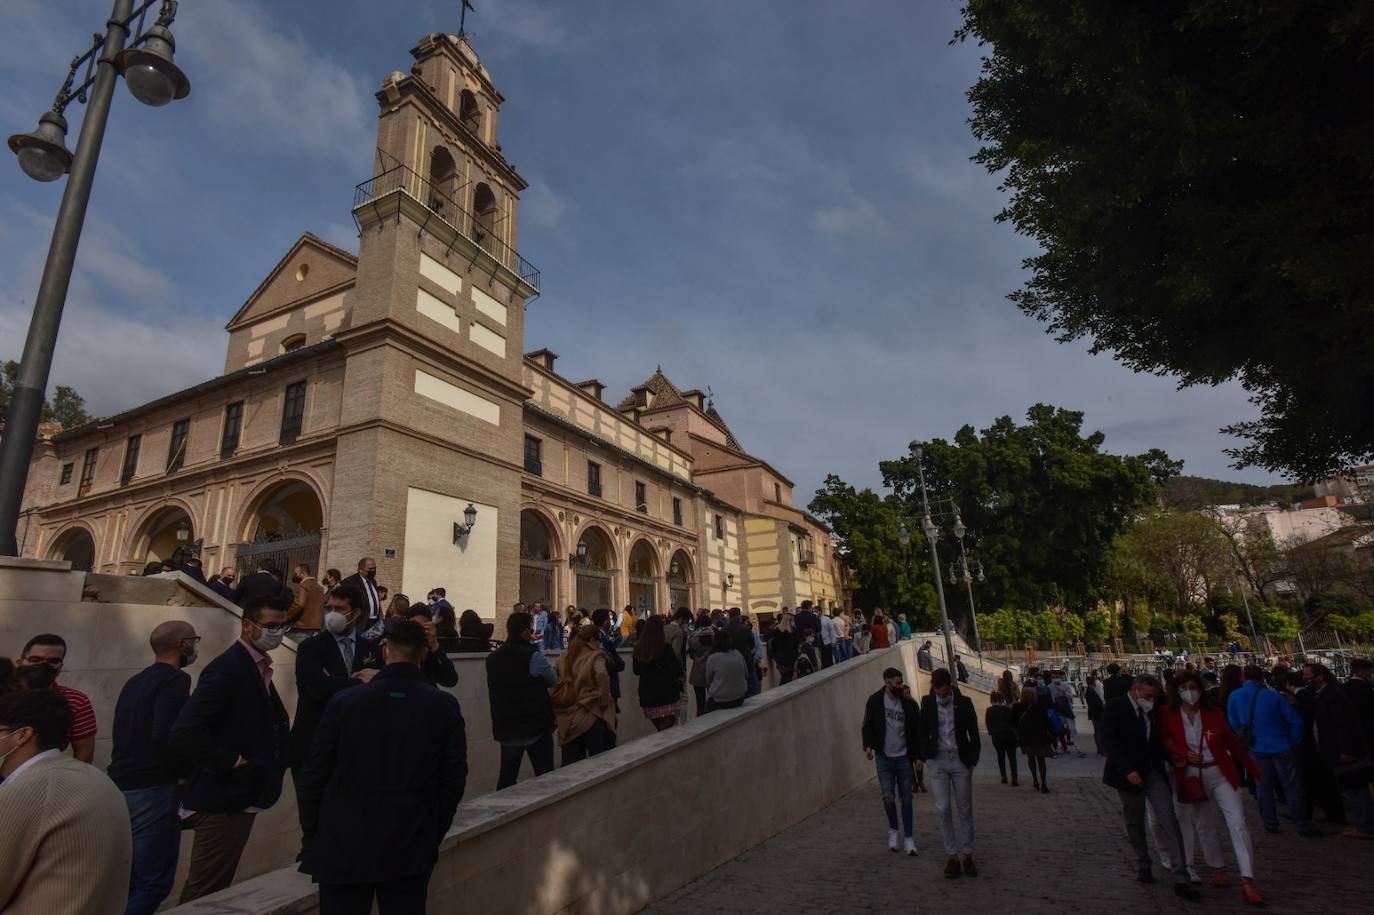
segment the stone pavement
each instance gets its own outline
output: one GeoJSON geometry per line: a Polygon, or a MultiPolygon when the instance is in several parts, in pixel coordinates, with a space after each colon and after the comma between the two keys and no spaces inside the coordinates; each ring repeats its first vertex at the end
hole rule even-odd
{"type": "MultiPolygon", "coordinates": [[[[887,829],[876,780],[644,910],[654,915],[842,913],[946,910],[961,915],[1053,912],[1128,915],[1162,912],[1255,911],[1242,901],[1227,834],[1221,833],[1233,886],[1215,890],[1198,848],[1195,865],[1206,880],[1200,903],[1187,903],[1172,895],[1172,875],[1157,865],[1155,885],[1136,884],[1134,856],[1124,834],[1116,792],[1101,784],[1101,759],[1092,752],[1092,735],[1079,734],[1088,758],[1060,757],[1048,761],[1051,795],[1032,793],[1022,757],[1018,758],[1023,780],[1019,789],[1000,784],[994,753],[984,734],[984,753],[975,774],[976,855],[980,877],[946,880],[942,872],[945,861],[930,793],[915,796],[917,859],[887,851],[887,829]]],[[[1369,873],[1374,864],[1374,843],[1342,838],[1333,826],[1323,838],[1302,839],[1294,835],[1287,820],[1280,835],[1266,834],[1249,804],[1257,883],[1269,909],[1321,913],[1372,912],[1369,873]]],[[[857,753],[857,722],[852,729],[857,753]]]]}

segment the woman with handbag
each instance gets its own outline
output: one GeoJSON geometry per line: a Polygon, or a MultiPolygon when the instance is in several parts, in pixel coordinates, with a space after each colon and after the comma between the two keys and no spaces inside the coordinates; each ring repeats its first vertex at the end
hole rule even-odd
{"type": "Polygon", "coordinates": [[[1236,734],[1232,731],[1222,710],[1213,707],[1196,671],[1178,673],[1168,687],[1169,704],[1160,713],[1161,736],[1172,766],[1176,810],[1183,835],[1185,857],[1190,865],[1196,838],[1200,836],[1204,858],[1213,872],[1213,886],[1222,887],[1229,885],[1225,870],[1225,862],[1217,834],[1218,816],[1225,819],[1241,875],[1242,895],[1247,903],[1258,905],[1264,901],[1254,887],[1253,848],[1245,820],[1244,806],[1239,792],[1242,769],[1259,781],[1260,770],[1236,734]]]}
{"type": "Polygon", "coordinates": [[[561,765],[566,766],[610,748],[616,720],[606,652],[600,648],[599,632],[595,626],[588,625],[580,628],[573,635],[559,663],[559,683],[551,691],[551,698],[554,706],[559,744],[562,748],[561,765]]]}
{"type": "Polygon", "coordinates": [[[1026,757],[1033,782],[1033,790],[1048,794],[1046,758],[1052,755],[1055,732],[1048,709],[1040,703],[1035,688],[1027,686],[1022,689],[1020,700],[1012,706],[1012,717],[1016,730],[1018,743],[1026,757]]]}
{"type": "Polygon", "coordinates": [[[674,725],[682,705],[683,675],[682,667],[675,653],[667,642],[663,617],[653,614],[644,621],[642,633],[635,645],[632,657],[633,670],[638,679],[639,705],[657,732],[674,725]]]}

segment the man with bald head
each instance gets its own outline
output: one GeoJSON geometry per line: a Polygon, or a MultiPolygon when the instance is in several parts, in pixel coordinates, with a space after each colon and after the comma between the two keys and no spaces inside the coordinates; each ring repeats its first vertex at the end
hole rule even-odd
{"type": "Polygon", "coordinates": [[[190,693],[191,677],[181,669],[196,662],[199,638],[190,623],[171,619],[155,626],[149,640],[155,663],[128,680],[117,699],[113,731],[113,748],[108,774],[124,794],[129,809],[133,840],[133,864],[126,915],[155,912],[171,891],[175,875],[180,838],[176,784],[181,773],[168,747],[169,732],[190,693]]]}

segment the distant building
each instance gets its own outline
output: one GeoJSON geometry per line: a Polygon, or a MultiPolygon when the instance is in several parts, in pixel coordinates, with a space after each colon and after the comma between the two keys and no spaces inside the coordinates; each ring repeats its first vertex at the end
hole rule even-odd
{"type": "Polygon", "coordinates": [[[1374,463],[1350,468],[1346,473],[1331,479],[1320,481],[1314,484],[1314,493],[1317,498],[1335,498],[1336,504],[1369,503],[1374,492],[1374,463]]]}
{"type": "Polygon", "coordinates": [[[296,562],[351,571],[362,556],[376,558],[379,582],[415,598],[442,584],[455,605],[495,618],[518,599],[587,607],[730,607],[765,613],[809,598],[831,608],[849,600],[834,545],[824,524],[793,506],[793,483],[769,463],[746,452],[711,402],[656,372],[619,403],[607,402],[599,380],[572,382],[556,373],[554,352],[523,350],[524,305],[539,292],[540,275],[517,251],[518,199],[527,184],[505,157],[496,130],[503,97],[464,36],[436,33],[420,40],[409,73],[393,72],[382,83],[374,177],[357,187],[352,213],[362,236],[357,256],[307,233],[297,241],[230,320],[224,373],[201,384],[42,441],[34,451],[19,534],[24,555],[62,559],[103,572],[134,572],[150,561],[199,554],[208,574],[228,565],[246,571],[265,559],[286,572],[296,562]]]}

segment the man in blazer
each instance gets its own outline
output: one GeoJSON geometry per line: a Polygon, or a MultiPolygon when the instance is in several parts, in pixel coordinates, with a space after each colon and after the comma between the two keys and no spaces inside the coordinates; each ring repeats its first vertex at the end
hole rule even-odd
{"type": "Polygon", "coordinates": [[[1129,691],[1106,702],[1099,724],[1103,731],[1103,743],[1107,758],[1104,767],[1103,782],[1117,790],[1121,800],[1127,835],[1137,857],[1139,883],[1153,883],[1151,860],[1146,837],[1146,807],[1147,803],[1165,840],[1175,879],[1175,893],[1184,899],[1197,900],[1200,896],[1190,884],[1180,827],[1176,816],[1166,768],[1166,756],[1155,705],[1162,689],[1158,679],[1143,674],[1135,678],[1129,691]]]}
{"type": "Polygon", "coordinates": [[[902,671],[896,668],[887,668],[883,674],[884,687],[867,698],[861,729],[861,736],[866,758],[875,761],[883,803],[889,826],[889,851],[897,852],[899,839],[896,796],[900,797],[906,854],[914,857],[917,853],[914,837],[914,819],[912,803],[913,783],[912,766],[921,760],[922,739],[919,725],[920,715],[915,702],[905,694],[902,671]]]}
{"type": "Polygon", "coordinates": [[[181,898],[183,904],[230,885],[257,812],[272,806],[280,796],[288,749],[289,719],[272,681],[271,651],[279,645],[288,627],[289,597],[257,596],[244,605],[240,638],[206,667],[171,730],[169,744],[173,754],[188,763],[191,773],[179,792],[180,806],[191,814],[182,822],[195,831],[190,868],[181,898]]]}
{"type": "Polygon", "coordinates": [[[387,664],[370,683],[339,692],[326,707],[307,765],[298,796],[307,845],[301,869],[320,884],[320,912],[369,912],[375,898],[383,912],[423,912],[439,844],[451,825],[468,777],[465,726],[457,699],[428,683],[419,668],[429,650],[427,636],[420,624],[407,619],[394,624],[384,646],[387,664]],[[381,790],[383,803],[367,803],[381,790]]]}
{"type": "Polygon", "coordinates": [[[1106,670],[1107,676],[1103,682],[1103,697],[1105,703],[1115,698],[1128,692],[1133,687],[1133,679],[1130,675],[1122,673],[1119,664],[1112,662],[1107,665],[1106,670]]]}
{"type": "Polygon", "coordinates": [[[974,834],[972,790],[972,771],[979,761],[981,746],[978,717],[971,700],[955,691],[949,668],[938,668],[931,673],[932,693],[922,698],[920,714],[922,741],[920,768],[929,772],[934,800],[947,857],[945,876],[952,879],[964,875],[976,877],[978,873],[973,857],[974,834]],[[958,805],[959,831],[956,837],[952,804],[958,805]]]}
{"type": "MultiPolygon", "coordinates": [[[[233,592],[232,599],[234,603],[243,608],[260,598],[278,598],[283,594],[284,586],[270,562],[264,560],[258,563],[256,571],[242,579],[233,592]]],[[[290,596],[288,591],[287,597],[289,609],[290,603],[290,596]]]]}
{"type": "Polygon", "coordinates": [[[384,611],[375,581],[377,569],[375,560],[370,557],[365,557],[358,562],[356,573],[343,579],[339,586],[350,586],[359,590],[366,600],[367,610],[363,620],[370,622],[381,618],[384,611]]]}
{"type": "Polygon", "coordinates": [[[321,628],[326,589],[314,578],[309,564],[301,563],[294,567],[292,573],[292,583],[293,601],[291,610],[292,624],[299,629],[317,631],[321,628]]]}

